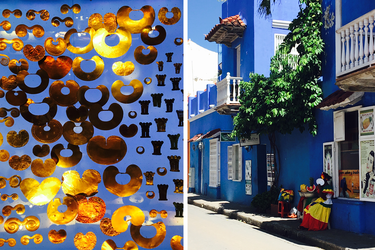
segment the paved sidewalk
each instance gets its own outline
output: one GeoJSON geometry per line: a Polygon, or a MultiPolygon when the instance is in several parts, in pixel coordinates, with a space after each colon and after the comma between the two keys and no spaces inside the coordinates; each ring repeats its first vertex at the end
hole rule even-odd
{"type": "Polygon", "coordinates": [[[325,249],[339,250],[362,249],[375,249],[375,236],[364,234],[357,234],[337,229],[333,229],[322,231],[315,231],[299,230],[298,227],[300,223],[298,219],[275,217],[267,215],[257,214],[248,206],[221,200],[217,200],[209,198],[206,196],[189,193],[188,196],[188,203],[219,213],[229,216],[230,218],[240,220],[252,225],[256,226],[263,230],[296,240],[325,249]]]}

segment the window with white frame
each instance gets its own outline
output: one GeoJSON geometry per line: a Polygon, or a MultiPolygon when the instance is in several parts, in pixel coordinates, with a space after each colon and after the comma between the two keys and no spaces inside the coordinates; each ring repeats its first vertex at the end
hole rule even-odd
{"type": "Polygon", "coordinates": [[[335,188],[335,196],[338,197],[360,199],[360,182],[359,173],[360,157],[359,128],[359,124],[358,120],[359,116],[359,107],[358,107],[348,109],[334,112],[334,134],[335,148],[333,149],[336,154],[337,170],[333,173],[333,177],[335,188]]]}
{"type": "Polygon", "coordinates": [[[241,64],[241,45],[238,45],[236,48],[236,76],[239,77],[241,76],[241,70],[240,72],[241,64]]]}
{"type": "MultiPolygon", "coordinates": [[[[289,58],[289,66],[290,64],[293,69],[297,68],[296,67],[296,61],[299,55],[297,49],[297,44],[296,46],[292,48],[289,54],[291,55],[295,55],[291,58],[289,58]]],[[[274,54],[276,54],[276,52],[284,40],[286,36],[285,34],[275,34],[274,37],[274,54]]]]}
{"type": "Polygon", "coordinates": [[[209,155],[209,186],[212,187],[218,187],[220,184],[220,141],[216,138],[217,139],[212,139],[208,142],[210,142],[209,155]]]}
{"type": "Polygon", "coordinates": [[[242,169],[243,171],[242,162],[242,148],[239,144],[235,144],[231,146],[228,146],[228,179],[230,179],[234,181],[241,181],[242,179],[242,169]]]}

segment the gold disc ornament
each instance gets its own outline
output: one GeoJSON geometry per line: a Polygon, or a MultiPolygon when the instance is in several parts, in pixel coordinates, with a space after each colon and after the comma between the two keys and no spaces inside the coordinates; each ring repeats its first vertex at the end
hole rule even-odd
{"type": "Polygon", "coordinates": [[[140,188],[142,184],[143,178],[142,172],[140,168],[134,164],[130,164],[127,168],[125,173],[121,173],[116,166],[110,166],[105,169],[103,175],[103,180],[104,184],[108,191],[120,197],[127,197],[132,195],[136,193],[140,188]],[[128,184],[121,184],[117,183],[116,178],[117,174],[128,174],[131,178],[128,184]]]}
{"type": "Polygon", "coordinates": [[[96,52],[100,55],[107,58],[115,58],[123,56],[129,49],[132,43],[132,37],[129,31],[121,27],[117,29],[115,33],[109,33],[105,28],[101,28],[96,31],[94,37],[93,42],[94,40],[94,45],[93,45],[96,52]],[[110,35],[117,35],[119,38],[119,42],[117,45],[113,46],[108,46],[105,41],[106,37],[110,35]]]}
{"type": "Polygon", "coordinates": [[[104,70],[104,63],[102,59],[98,56],[94,56],[90,59],[84,59],[81,57],[76,57],[73,61],[73,66],[72,64],[73,69],[73,73],[74,73],[76,77],[84,81],[92,81],[98,79],[102,74],[104,70]],[[94,61],[96,66],[94,70],[91,72],[85,72],[81,69],[81,65],[82,61],[94,61]]]}
{"type": "Polygon", "coordinates": [[[145,5],[139,10],[134,10],[130,7],[128,6],[124,6],[119,9],[117,13],[117,21],[120,27],[122,27],[130,31],[130,33],[134,34],[141,33],[141,32],[145,27],[150,26],[154,23],[155,17],[155,13],[154,9],[150,6],[149,5],[145,5]],[[142,11],[143,15],[142,19],[138,20],[133,20],[129,17],[129,13],[133,11],[142,11]]]}

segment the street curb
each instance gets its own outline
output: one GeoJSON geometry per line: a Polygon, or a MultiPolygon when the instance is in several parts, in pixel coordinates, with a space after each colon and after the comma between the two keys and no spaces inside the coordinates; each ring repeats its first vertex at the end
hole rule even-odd
{"type": "Polygon", "coordinates": [[[224,214],[230,218],[246,222],[246,223],[257,227],[265,231],[295,240],[297,240],[303,243],[316,246],[324,249],[331,250],[347,250],[348,248],[341,247],[334,244],[330,242],[313,237],[309,235],[306,235],[305,231],[296,229],[292,229],[288,227],[277,221],[274,221],[265,223],[252,217],[256,216],[249,216],[249,213],[237,211],[235,210],[225,209],[220,205],[216,206],[208,204],[188,198],[188,204],[190,204],[210,210],[219,214],[224,214]]]}

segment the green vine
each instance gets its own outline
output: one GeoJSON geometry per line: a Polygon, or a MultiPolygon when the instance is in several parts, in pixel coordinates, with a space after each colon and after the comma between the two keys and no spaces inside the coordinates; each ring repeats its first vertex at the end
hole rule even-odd
{"type": "MultiPolygon", "coordinates": [[[[289,27],[290,32],[285,38],[275,55],[271,60],[270,71],[270,78],[256,73],[250,73],[250,82],[241,82],[240,87],[241,89],[239,113],[234,118],[234,126],[233,135],[242,138],[250,138],[251,133],[268,134],[270,141],[272,151],[279,159],[279,154],[277,149],[275,133],[289,134],[297,127],[302,133],[307,127],[310,133],[315,136],[317,133],[317,126],[314,114],[314,109],[322,101],[322,91],[319,85],[319,79],[321,72],[321,58],[323,51],[324,44],[321,37],[322,15],[320,0],[300,0],[300,10],[297,17],[292,22],[289,27]],[[297,47],[298,55],[293,55],[289,54],[294,47],[297,47]]],[[[275,184],[277,184],[280,169],[275,162],[276,174],[275,184]]]]}

